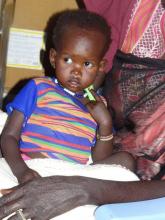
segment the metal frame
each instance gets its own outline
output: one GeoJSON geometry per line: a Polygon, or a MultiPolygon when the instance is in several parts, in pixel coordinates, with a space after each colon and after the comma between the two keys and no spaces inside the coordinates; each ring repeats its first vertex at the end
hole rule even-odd
{"type": "Polygon", "coordinates": [[[7,50],[9,33],[9,29],[11,25],[13,18],[15,6],[16,0],[0,0],[0,109],[2,106],[4,89],[4,85],[6,72],[6,66],[7,50]]]}

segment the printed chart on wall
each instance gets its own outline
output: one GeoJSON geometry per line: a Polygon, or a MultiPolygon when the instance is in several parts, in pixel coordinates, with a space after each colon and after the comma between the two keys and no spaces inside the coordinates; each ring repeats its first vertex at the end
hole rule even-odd
{"type": "Polygon", "coordinates": [[[10,30],[9,41],[7,57],[7,66],[10,67],[22,68],[31,69],[36,69],[41,70],[42,66],[40,62],[40,52],[43,47],[44,47],[43,36],[44,33],[41,31],[36,31],[24,29],[12,28],[10,30]]]}

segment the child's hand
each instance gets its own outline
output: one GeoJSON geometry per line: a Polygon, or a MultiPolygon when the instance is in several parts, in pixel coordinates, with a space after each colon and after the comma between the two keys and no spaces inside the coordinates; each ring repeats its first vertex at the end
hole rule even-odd
{"type": "Polygon", "coordinates": [[[88,99],[87,98],[83,100],[83,104],[87,107],[90,113],[95,120],[99,126],[105,126],[112,127],[112,121],[111,116],[107,108],[100,97],[92,90],[91,92],[93,96],[94,96],[96,101],[91,101],[88,99]]]}
{"type": "Polygon", "coordinates": [[[31,180],[38,177],[42,177],[37,173],[39,172],[36,172],[36,171],[29,168],[28,168],[23,171],[25,172],[21,172],[23,173],[18,177],[17,178],[18,182],[21,184],[31,180]]]}

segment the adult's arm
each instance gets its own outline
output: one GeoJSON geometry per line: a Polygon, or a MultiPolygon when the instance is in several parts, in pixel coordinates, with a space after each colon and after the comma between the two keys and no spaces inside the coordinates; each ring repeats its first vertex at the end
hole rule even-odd
{"type": "Polygon", "coordinates": [[[47,177],[35,179],[23,185],[19,185],[14,191],[4,196],[0,200],[0,219],[1,219],[15,211],[19,209],[23,209],[23,212],[26,218],[33,218],[43,220],[49,219],[64,213],[76,207],[81,206],[87,204],[93,204],[100,205],[110,203],[126,202],[144,200],[152,199],[161,197],[165,197],[165,186],[164,181],[146,181],[126,182],[122,182],[103,180],[96,179],[85,177],[72,176],[68,177],[60,176],[53,176],[51,177],[47,177]]]}
{"type": "MultiPolygon", "coordinates": [[[[113,0],[101,0],[103,1],[97,0],[83,0],[84,3],[87,10],[95,12],[99,14],[104,15],[111,7],[113,3],[113,0]]],[[[120,0],[114,0],[117,1],[117,4],[121,3],[120,2],[120,0]]]]}
{"type": "MultiPolygon", "coordinates": [[[[121,49],[125,38],[130,21],[132,13],[132,11],[137,1],[135,0],[87,0],[83,0],[84,3],[87,10],[98,13],[106,19],[111,29],[111,39],[112,41],[110,45],[109,49],[106,54],[105,57],[108,61],[106,68],[106,72],[108,72],[112,67],[114,57],[118,49],[121,49]]],[[[164,0],[162,0],[163,3],[164,0]]]]}

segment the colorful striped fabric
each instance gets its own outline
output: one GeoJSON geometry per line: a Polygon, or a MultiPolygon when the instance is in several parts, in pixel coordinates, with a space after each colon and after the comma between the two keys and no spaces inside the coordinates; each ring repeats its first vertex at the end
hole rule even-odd
{"type": "Polygon", "coordinates": [[[31,115],[24,126],[23,131],[21,135],[20,148],[21,152],[26,155],[26,152],[39,152],[48,157],[58,159],[65,160],[76,163],[86,164],[91,154],[91,148],[94,144],[95,141],[96,123],[89,113],[86,107],[79,101],[73,96],[69,94],[60,86],[51,79],[46,77],[44,78],[39,78],[33,79],[36,93],[37,95],[35,106],[31,115]]]}

